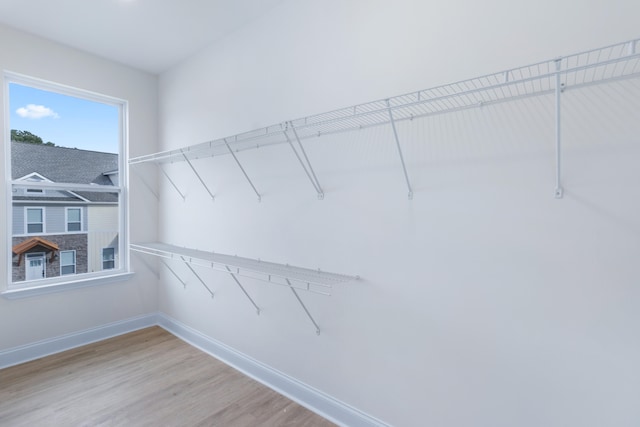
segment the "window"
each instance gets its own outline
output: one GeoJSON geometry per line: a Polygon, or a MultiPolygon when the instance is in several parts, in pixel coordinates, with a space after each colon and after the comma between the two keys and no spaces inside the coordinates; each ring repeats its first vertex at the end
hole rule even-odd
{"type": "Polygon", "coordinates": [[[127,211],[126,189],[128,182],[125,153],[127,144],[127,101],[9,72],[4,72],[4,93],[8,119],[4,136],[5,157],[9,166],[5,170],[5,180],[9,182],[7,200],[8,229],[7,274],[9,291],[34,288],[33,277],[45,280],[47,285],[68,285],[72,287],[84,281],[120,280],[129,274],[127,211]],[[46,248],[46,257],[34,259],[27,271],[23,260],[13,249],[24,252],[24,246],[31,252],[46,248]],[[47,266],[44,274],[38,269],[40,265],[47,266]]]}
{"type": "Polygon", "coordinates": [[[115,248],[104,248],[102,251],[102,256],[103,270],[106,270],[115,268],[115,248]]]}
{"type": "Polygon", "coordinates": [[[66,228],[68,232],[78,231],[82,230],[82,208],[66,208],[66,215],[67,217],[66,222],[67,226],[66,228]]]}
{"type": "Polygon", "coordinates": [[[44,233],[44,208],[26,208],[26,232],[29,234],[44,233]]]}
{"type": "Polygon", "coordinates": [[[76,274],[76,250],[71,250],[67,251],[60,251],[60,274],[63,275],[76,274]]]}

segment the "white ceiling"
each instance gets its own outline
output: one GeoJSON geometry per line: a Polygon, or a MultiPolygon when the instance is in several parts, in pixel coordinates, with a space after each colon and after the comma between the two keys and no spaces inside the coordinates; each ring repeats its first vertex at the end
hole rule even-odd
{"type": "Polygon", "coordinates": [[[0,0],[0,23],[31,33],[137,68],[154,73],[160,73],[258,17],[281,2],[283,0],[0,0]]]}

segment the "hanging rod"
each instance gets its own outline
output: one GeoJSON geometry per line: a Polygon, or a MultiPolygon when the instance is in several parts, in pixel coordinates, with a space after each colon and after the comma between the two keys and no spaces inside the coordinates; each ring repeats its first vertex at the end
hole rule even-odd
{"type": "Polygon", "coordinates": [[[148,162],[162,163],[184,161],[184,157],[195,159],[221,155],[268,146],[288,143],[285,130],[295,128],[299,140],[389,124],[391,119],[396,123],[423,117],[468,109],[490,104],[554,93],[557,75],[561,77],[564,91],[620,79],[640,76],[640,53],[638,47],[640,38],[629,41],[491,74],[423,90],[293,120],[289,120],[262,128],[182,148],[136,157],[129,160],[130,165],[148,162]],[[561,64],[561,71],[556,70],[557,64],[561,64]]]}

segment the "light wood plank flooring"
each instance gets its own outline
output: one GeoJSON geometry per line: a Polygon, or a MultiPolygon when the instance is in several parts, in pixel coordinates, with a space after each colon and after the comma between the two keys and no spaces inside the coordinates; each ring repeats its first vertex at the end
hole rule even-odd
{"type": "Polygon", "coordinates": [[[0,370],[0,426],[240,426],[334,426],[330,422],[177,338],[159,327],[152,327],[64,352],[20,365],[0,370]]]}

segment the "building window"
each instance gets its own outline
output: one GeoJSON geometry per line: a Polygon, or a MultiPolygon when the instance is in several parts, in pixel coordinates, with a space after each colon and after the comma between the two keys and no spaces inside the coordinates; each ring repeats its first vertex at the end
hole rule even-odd
{"type": "Polygon", "coordinates": [[[60,274],[65,275],[76,274],[76,250],[70,250],[68,251],[60,251],[60,274]]]}
{"type": "Polygon", "coordinates": [[[115,269],[115,248],[103,248],[102,252],[102,256],[103,270],[115,269]]]}
{"type": "Polygon", "coordinates": [[[26,232],[29,234],[39,234],[44,233],[44,208],[26,208],[26,232]]]}
{"type": "Polygon", "coordinates": [[[82,208],[66,208],[66,217],[67,217],[66,221],[67,227],[66,227],[68,232],[81,231],[82,229],[82,208]]]}
{"type": "Polygon", "coordinates": [[[127,206],[126,198],[128,182],[126,163],[128,101],[4,71],[4,103],[7,107],[5,158],[9,160],[4,171],[9,193],[6,213],[9,238],[7,244],[7,290],[29,289],[35,286],[27,277],[24,263],[19,262],[13,248],[24,243],[26,237],[47,241],[33,241],[35,251],[46,245],[60,247],[59,256],[34,259],[28,277],[43,277],[47,285],[61,285],[129,273],[127,206]],[[48,265],[44,276],[39,269],[39,263],[48,265]],[[74,275],[74,278],[62,278],[67,275],[74,275]]]}

